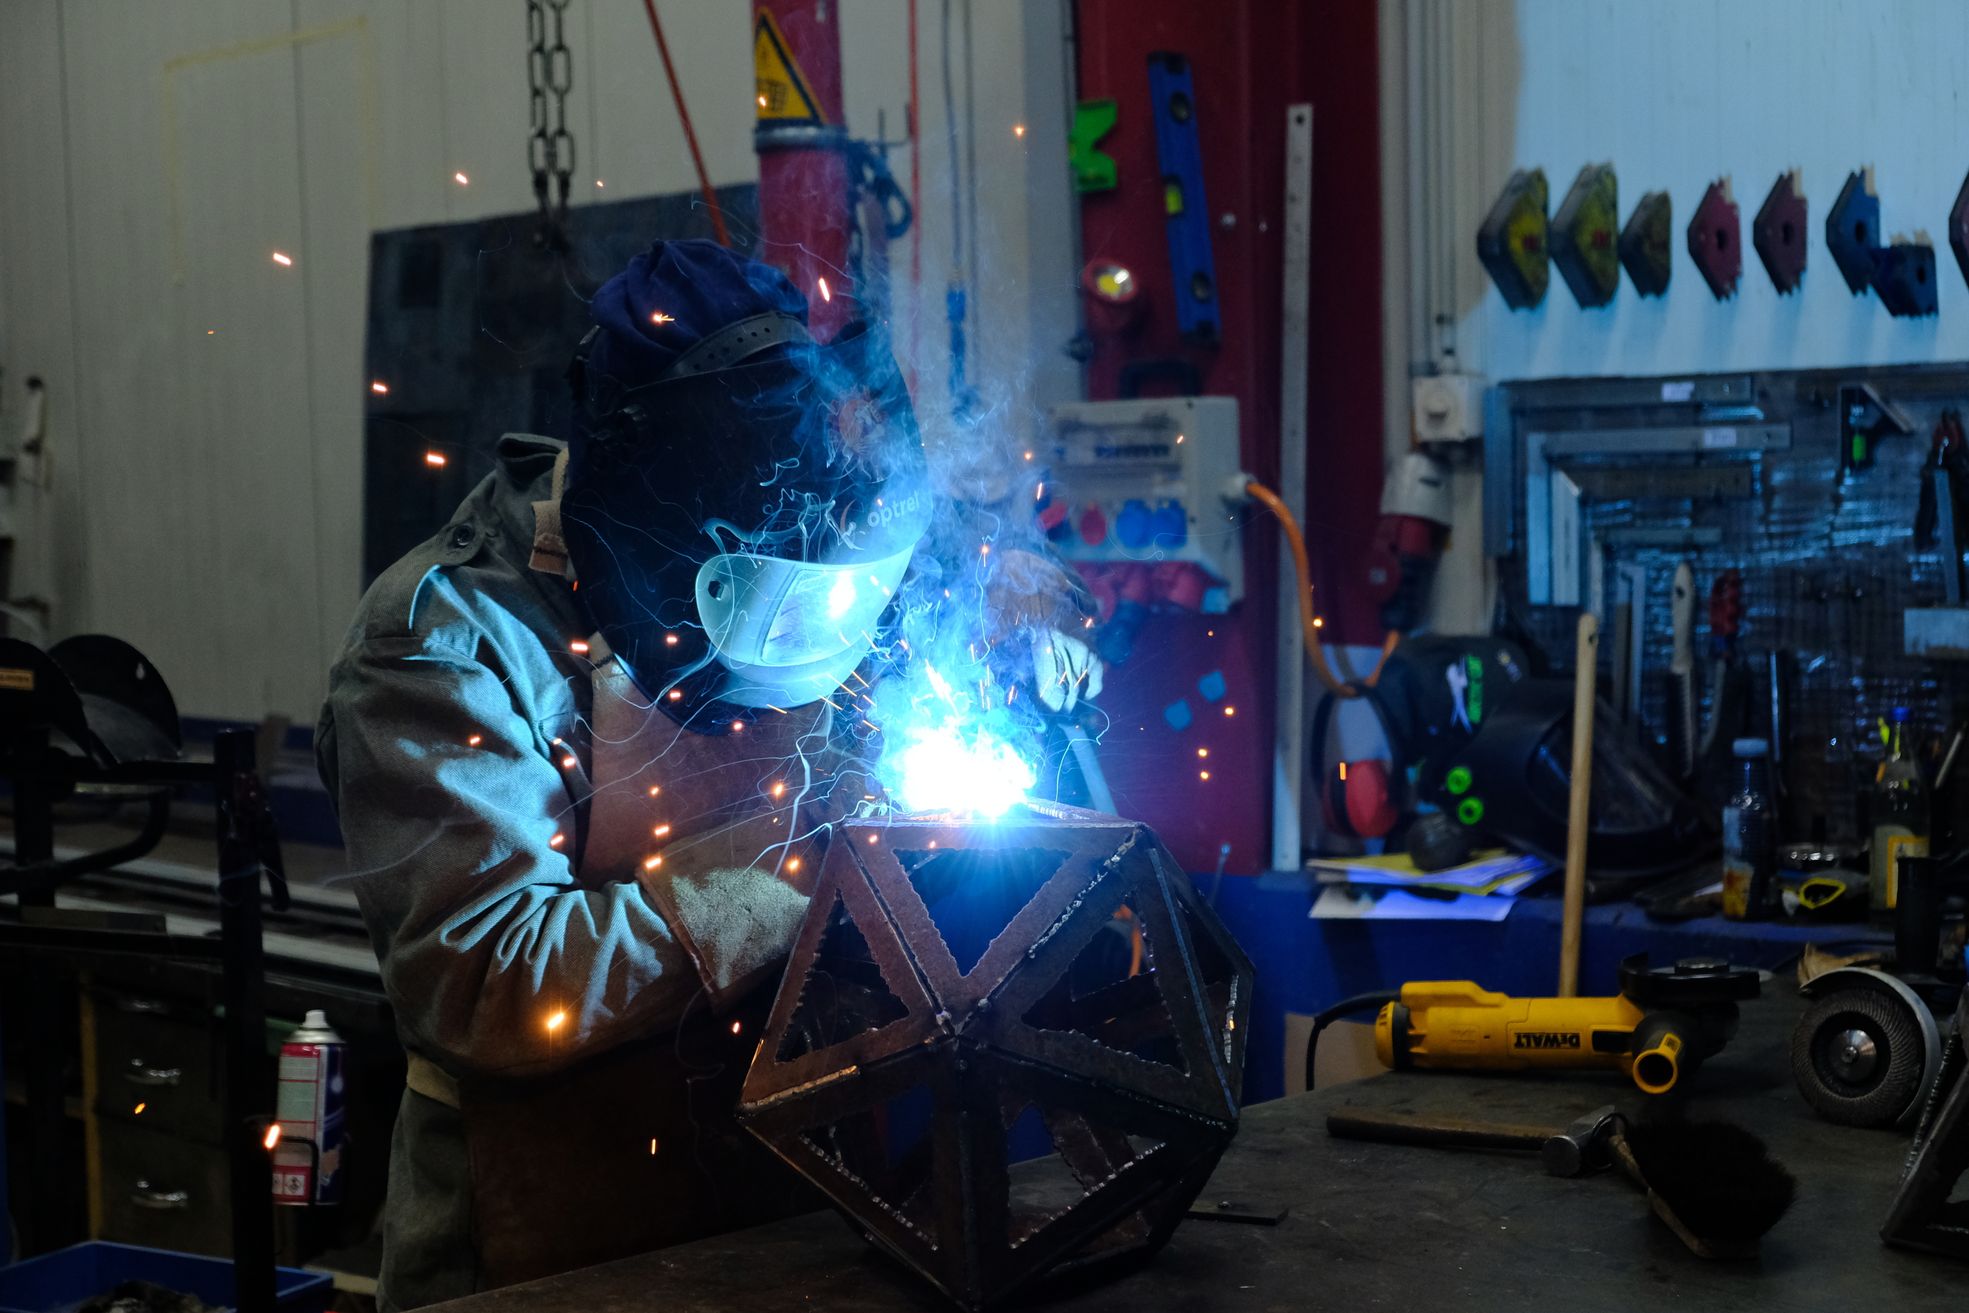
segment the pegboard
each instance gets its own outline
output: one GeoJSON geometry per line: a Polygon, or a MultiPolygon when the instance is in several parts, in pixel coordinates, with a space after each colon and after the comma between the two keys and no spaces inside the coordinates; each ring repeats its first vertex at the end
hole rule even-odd
{"type": "Polygon", "coordinates": [[[1907,705],[1921,736],[1934,743],[1963,716],[1969,697],[1969,667],[1904,655],[1902,611],[1943,601],[1942,557],[1914,546],[1913,525],[1924,464],[1938,417],[1948,406],[1969,411],[1969,366],[1926,366],[1846,371],[1815,370],[1669,379],[1558,380],[1503,385],[1492,393],[1486,428],[1486,538],[1496,556],[1508,622],[1547,656],[1554,673],[1571,673],[1577,610],[1600,603],[1602,690],[1614,679],[1611,612],[1621,565],[1645,570],[1645,598],[1635,636],[1643,657],[1636,733],[1665,750],[1672,645],[1670,594],[1677,565],[1688,560],[1696,579],[1695,653],[1705,719],[1714,700],[1707,601],[1717,575],[1733,567],[1742,573],[1744,612],[1736,652],[1751,667],[1749,731],[1768,732],[1770,696],[1768,652],[1789,654],[1786,837],[1856,838],[1865,826],[1864,800],[1882,753],[1876,722],[1894,705],[1907,705]],[[1564,452],[1548,458],[1579,484],[1579,576],[1578,604],[1547,604],[1536,576],[1552,538],[1531,496],[1545,443],[1564,452]],[[1870,466],[1842,471],[1841,387],[1868,382],[1909,420],[1910,433],[1878,438],[1870,466]],[[1690,450],[1644,455],[1609,453],[1623,433],[1692,431],[1690,450]],[[1766,447],[1747,442],[1752,433],[1771,436],[1766,447]],[[1602,587],[1593,587],[1595,555],[1602,587]]]}

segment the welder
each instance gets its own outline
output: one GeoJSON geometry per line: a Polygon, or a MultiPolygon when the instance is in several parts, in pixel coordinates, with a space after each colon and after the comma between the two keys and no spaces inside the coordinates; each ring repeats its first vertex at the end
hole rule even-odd
{"type": "MultiPolygon", "coordinates": [[[[320,769],[339,810],[355,890],[377,950],[409,1065],[390,1158],[380,1305],[400,1310],[744,1225],[813,1203],[728,1122],[733,1095],[835,819],[877,792],[861,745],[841,731],[897,595],[938,572],[928,539],[963,521],[931,476],[906,389],[879,330],[855,324],[824,345],[809,336],[804,296],[777,270],[705,242],[658,242],[596,293],[590,331],[569,368],[576,417],[567,443],[513,434],[498,443],[498,464],[436,535],[384,573],[366,594],[333,675],[317,735],[320,769]]],[[[1070,577],[1036,557],[1000,551],[1014,563],[984,591],[1042,666],[1037,692],[1054,707],[1095,686],[1070,577]]]]}

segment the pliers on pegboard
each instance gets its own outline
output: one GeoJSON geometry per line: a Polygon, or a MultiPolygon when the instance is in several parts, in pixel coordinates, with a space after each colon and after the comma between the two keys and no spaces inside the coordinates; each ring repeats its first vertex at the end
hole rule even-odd
{"type": "Polygon", "coordinates": [[[1950,408],[1942,411],[1932,436],[1930,450],[1922,467],[1923,475],[1914,529],[1916,545],[1924,549],[1936,546],[1939,510],[1934,473],[1943,472],[1953,497],[1953,510],[1959,535],[1965,511],[1969,511],[1969,445],[1959,411],[1950,408]]]}

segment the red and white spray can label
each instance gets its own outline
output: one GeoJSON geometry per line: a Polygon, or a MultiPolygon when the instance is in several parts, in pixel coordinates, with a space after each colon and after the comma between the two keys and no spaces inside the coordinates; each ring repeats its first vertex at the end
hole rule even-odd
{"type": "Polygon", "coordinates": [[[319,1010],[309,1010],[302,1025],[283,1044],[279,1060],[275,1113],[281,1133],[272,1150],[272,1192],[276,1203],[289,1205],[338,1204],[342,1198],[345,1121],[345,1045],[319,1010]]]}

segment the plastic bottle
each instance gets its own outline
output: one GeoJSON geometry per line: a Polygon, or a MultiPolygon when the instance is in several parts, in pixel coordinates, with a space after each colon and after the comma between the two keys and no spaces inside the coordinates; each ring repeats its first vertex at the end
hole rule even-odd
{"type": "Polygon", "coordinates": [[[1760,920],[1775,916],[1780,904],[1775,868],[1775,816],[1769,781],[1769,742],[1763,738],[1742,738],[1732,742],[1738,777],[1737,787],[1723,812],[1723,873],[1722,910],[1727,919],[1760,920]]]}
{"type": "Polygon", "coordinates": [[[1874,786],[1871,813],[1873,822],[1870,864],[1870,907],[1877,912],[1891,911],[1898,905],[1899,857],[1928,855],[1929,800],[1927,786],[1916,763],[1908,754],[1905,738],[1910,715],[1906,706],[1893,707],[1887,759],[1882,764],[1874,786]]]}

